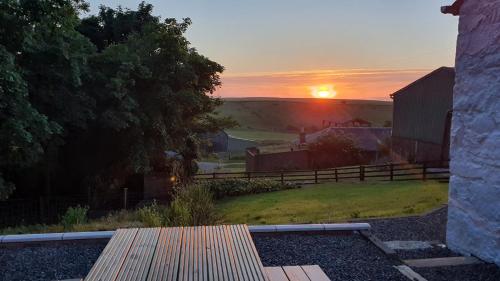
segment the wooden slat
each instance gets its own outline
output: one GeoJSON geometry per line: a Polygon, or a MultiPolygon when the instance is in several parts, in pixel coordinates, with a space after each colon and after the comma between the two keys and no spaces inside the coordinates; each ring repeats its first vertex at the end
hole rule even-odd
{"type": "Polygon", "coordinates": [[[233,275],[237,280],[246,280],[244,276],[244,269],[242,268],[242,264],[240,263],[237,251],[236,246],[232,238],[231,230],[228,225],[223,225],[222,227],[224,235],[226,246],[227,249],[232,263],[233,275]]]}
{"type": "Polygon", "coordinates": [[[289,280],[281,267],[266,267],[265,270],[265,272],[267,276],[270,281],[289,281],[289,280]]]}
{"type": "Polygon", "coordinates": [[[252,280],[260,281],[264,281],[265,271],[264,273],[262,268],[260,262],[259,264],[260,259],[255,259],[255,257],[252,248],[253,241],[249,244],[247,233],[249,229],[245,229],[244,225],[238,225],[233,227],[237,236],[238,241],[240,242],[242,251],[245,257],[245,262],[248,268],[248,272],[252,275],[252,280]]]}
{"type": "Polygon", "coordinates": [[[181,249],[181,254],[179,271],[178,280],[187,281],[192,281],[192,256],[193,248],[192,250],[193,229],[189,227],[185,227],[183,230],[183,237],[181,249]]]}
{"type": "Polygon", "coordinates": [[[123,281],[138,281],[145,280],[147,278],[160,233],[161,228],[143,228],[138,231],[135,239],[128,253],[116,280],[123,281]]]}
{"type": "MultiPolygon", "coordinates": [[[[220,245],[218,231],[216,226],[212,226],[211,228],[212,238],[214,246],[214,249],[215,257],[217,260],[217,274],[215,275],[218,275],[220,280],[229,280],[228,274],[226,268],[226,263],[224,253],[222,247],[218,246],[220,245]]],[[[219,279],[214,279],[217,280],[219,279]]]]}
{"type": "Polygon", "coordinates": [[[237,230],[237,226],[233,226],[225,225],[225,229],[229,239],[230,239],[230,243],[233,249],[234,258],[239,274],[239,280],[245,280],[252,281],[254,280],[247,262],[245,254],[242,248],[241,241],[238,236],[237,230]]]}
{"type": "Polygon", "coordinates": [[[171,253],[173,252],[172,245],[175,239],[175,228],[161,228],[159,237],[158,241],[153,259],[151,263],[151,268],[147,280],[150,281],[163,280],[167,279],[168,274],[171,269],[170,265],[171,253]]]}
{"type": "Polygon", "coordinates": [[[284,266],[283,269],[286,275],[290,281],[310,281],[310,280],[306,274],[300,266],[284,266]]]}
{"type": "Polygon", "coordinates": [[[208,262],[208,255],[207,250],[208,246],[206,234],[206,228],[205,226],[201,226],[199,232],[200,230],[200,236],[201,246],[200,244],[201,252],[201,268],[202,276],[201,281],[208,281],[208,268],[210,265],[208,262]]]}
{"type": "Polygon", "coordinates": [[[301,267],[311,281],[331,281],[327,275],[326,275],[318,265],[304,265],[306,266],[301,266],[301,267]]]}
{"type": "Polygon", "coordinates": [[[241,234],[244,234],[243,238],[246,243],[249,255],[250,255],[257,274],[258,275],[258,279],[256,280],[261,280],[266,281],[268,280],[267,276],[264,271],[264,268],[252,238],[251,236],[247,225],[240,225],[241,234]]]}
{"type": "Polygon", "coordinates": [[[223,280],[228,280],[232,281],[239,279],[235,278],[236,274],[234,272],[234,262],[230,256],[229,248],[228,250],[227,246],[227,242],[225,238],[224,231],[222,226],[215,226],[214,232],[216,236],[218,245],[217,246],[219,250],[219,254],[221,255],[221,266],[224,278],[223,280]]]}
{"type": "Polygon", "coordinates": [[[216,252],[215,244],[213,236],[213,231],[211,226],[207,226],[206,228],[207,242],[208,246],[207,251],[208,258],[207,262],[210,266],[208,268],[208,280],[210,281],[219,280],[218,274],[220,271],[220,265],[216,255],[218,255],[217,250],[216,252]]]}
{"type": "Polygon", "coordinates": [[[179,263],[181,262],[180,258],[181,254],[182,241],[184,233],[184,231],[182,227],[178,228],[176,228],[175,239],[174,243],[172,245],[173,250],[172,251],[170,260],[169,264],[171,269],[168,276],[167,280],[178,280],[179,272],[179,263]]]}
{"type": "Polygon", "coordinates": [[[103,251],[98,259],[85,279],[85,281],[111,281],[115,280],[120,270],[130,248],[139,229],[135,228],[133,229],[118,229],[115,233],[110,241],[103,251]]]}

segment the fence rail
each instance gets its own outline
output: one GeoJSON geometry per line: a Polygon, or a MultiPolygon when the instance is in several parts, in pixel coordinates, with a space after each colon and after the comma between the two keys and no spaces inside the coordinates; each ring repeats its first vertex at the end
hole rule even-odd
{"type": "Polygon", "coordinates": [[[234,179],[268,179],[283,182],[292,182],[306,184],[313,184],[333,181],[338,182],[344,180],[354,180],[365,181],[369,180],[390,181],[421,180],[436,180],[449,181],[449,168],[448,161],[444,162],[438,162],[406,163],[393,163],[378,165],[365,165],[312,170],[280,171],[233,172],[209,173],[196,174],[195,181],[234,179]]]}

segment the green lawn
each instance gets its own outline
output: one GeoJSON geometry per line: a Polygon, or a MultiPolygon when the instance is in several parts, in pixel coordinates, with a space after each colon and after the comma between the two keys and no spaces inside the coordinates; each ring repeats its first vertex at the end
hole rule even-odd
{"type": "Polygon", "coordinates": [[[298,139],[298,135],[292,133],[276,132],[259,130],[241,129],[231,129],[226,131],[228,134],[235,137],[240,138],[256,141],[284,141],[289,142],[298,139]]]}
{"type": "Polygon", "coordinates": [[[273,224],[300,223],[317,223],[343,221],[356,218],[385,217],[419,214],[446,203],[448,195],[448,183],[426,182],[394,182],[386,183],[382,182],[358,183],[328,183],[303,187],[304,188],[268,193],[230,198],[219,201],[217,205],[218,214],[224,223],[273,224]]]}

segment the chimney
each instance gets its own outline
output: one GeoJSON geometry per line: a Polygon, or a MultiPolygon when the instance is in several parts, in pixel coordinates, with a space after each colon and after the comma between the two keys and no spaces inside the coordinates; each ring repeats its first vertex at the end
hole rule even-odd
{"type": "Polygon", "coordinates": [[[299,135],[299,145],[301,145],[306,143],[306,136],[304,126],[303,128],[302,126],[301,131],[299,135]]]}

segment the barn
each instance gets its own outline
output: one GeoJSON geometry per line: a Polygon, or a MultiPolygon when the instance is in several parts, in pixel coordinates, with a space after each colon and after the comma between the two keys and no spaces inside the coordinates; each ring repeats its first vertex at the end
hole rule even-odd
{"type": "Polygon", "coordinates": [[[391,95],[393,102],[392,155],[394,161],[424,162],[427,161],[444,161],[449,160],[449,141],[453,99],[453,91],[455,76],[455,68],[441,67],[391,95]]]}

